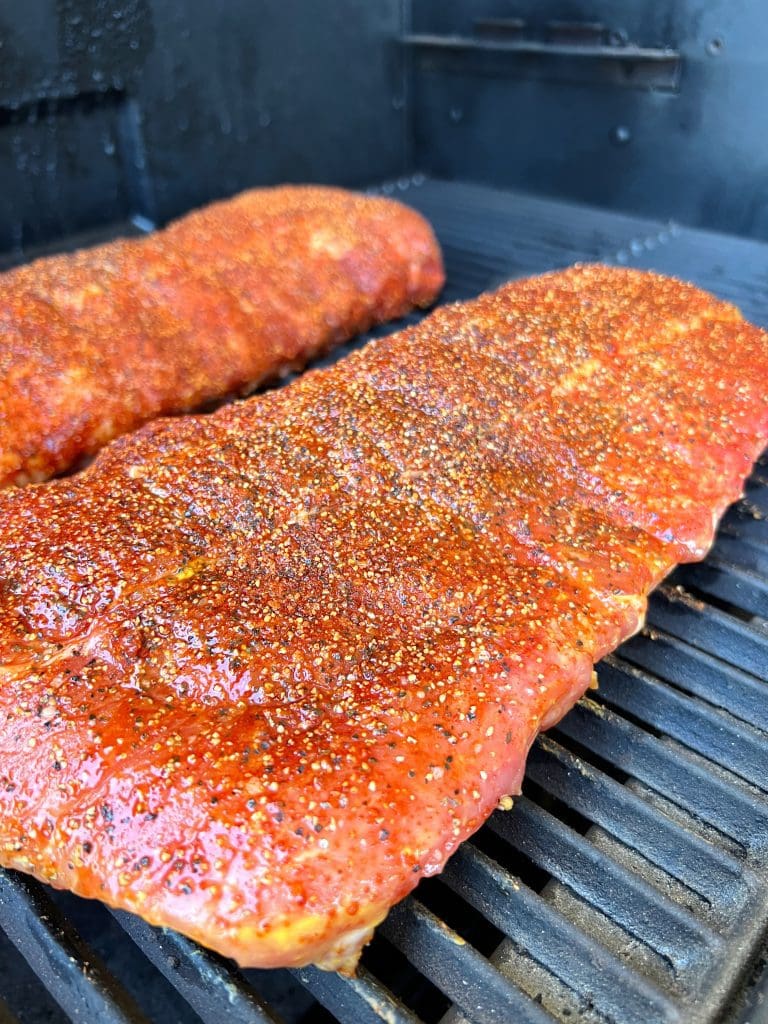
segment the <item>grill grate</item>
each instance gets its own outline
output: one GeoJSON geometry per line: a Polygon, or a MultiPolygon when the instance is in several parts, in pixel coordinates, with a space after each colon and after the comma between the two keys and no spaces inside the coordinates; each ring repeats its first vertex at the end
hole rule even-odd
{"type": "MultiPolygon", "coordinates": [[[[651,600],[647,628],[599,666],[600,688],[534,746],[523,793],[512,813],[498,814],[453,857],[441,878],[428,880],[389,916],[366,951],[358,977],[346,980],[311,968],[293,971],[244,971],[173,933],[155,930],[135,917],[54,892],[11,872],[0,877],[0,997],[0,1021],[99,1020],[105,1024],[154,1020],[288,1024],[404,1024],[591,1022],[697,1024],[739,1018],[744,978],[760,957],[768,920],[768,460],[762,460],[749,482],[745,499],[727,513],[711,556],[704,563],[679,569],[651,600]],[[30,1001],[30,977],[25,961],[47,989],[30,1001]]],[[[381,188],[402,196],[433,220],[449,266],[445,300],[464,298],[516,276],[592,259],[651,268],[688,278],[739,304],[748,317],[768,327],[768,245],[470,185],[435,182],[417,176],[381,188]]]]}

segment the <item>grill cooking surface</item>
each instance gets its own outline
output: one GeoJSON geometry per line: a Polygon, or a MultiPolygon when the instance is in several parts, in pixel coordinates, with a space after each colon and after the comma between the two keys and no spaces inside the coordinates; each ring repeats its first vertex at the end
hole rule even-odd
{"type": "MultiPolygon", "coordinates": [[[[365,953],[359,975],[350,981],[312,969],[245,973],[174,933],[155,930],[138,919],[49,889],[10,871],[0,877],[0,991],[0,1022],[81,1021],[250,1022],[387,1024],[593,1022],[702,1024],[721,1019],[728,1005],[733,1019],[753,1019],[742,983],[760,961],[768,914],[768,458],[752,475],[744,501],[727,513],[707,562],[681,569],[651,599],[647,630],[599,665],[600,690],[580,703],[531,753],[524,793],[511,813],[499,813],[454,856],[443,876],[426,882],[390,915],[365,953]]],[[[768,327],[768,245],[475,186],[426,181],[418,176],[382,187],[429,216],[444,248],[448,272],[445,300],[464,299],[508,279],[589,259],[674,273],[737,303],[749,319],[768,327]]]]}

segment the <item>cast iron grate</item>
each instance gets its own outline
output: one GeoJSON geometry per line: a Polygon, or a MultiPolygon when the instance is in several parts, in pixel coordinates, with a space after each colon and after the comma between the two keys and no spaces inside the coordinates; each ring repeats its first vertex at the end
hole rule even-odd
{"type": "MultiPolygon", "coordinates": [[[[153,929],[137,918],[49,890],[12,872],[0,873],[0,998],[0,1021],[185,1021],[303,1024],[414,1024],[592,1022],[703,1024],[724,1019],[757,1021],[759,990],[746,991],[745,980],[760,965],[768,919],[768,468],[766,458],[755,469],[744,500],[727,513],[711,556],[703,564],[679,570],[652,599],[647,628],[599,666],[600,688],[533,748],[523,795],[511,813],[499,813],[457,853],[441,878],[429,880],[391,914],[364,955],[359,976],[348,980],[312,969],[266,972],[244,971],[173,933],[153,929]]],[[[429,181],[418,176],[383,186],[429,215],[444,246],[449,274],[445,299],[465,298],[508,278],[590,259],[644,266],[681,275],[736,301],[750,318],[768,327],[768,245],[470,185],[429,181]]]]}

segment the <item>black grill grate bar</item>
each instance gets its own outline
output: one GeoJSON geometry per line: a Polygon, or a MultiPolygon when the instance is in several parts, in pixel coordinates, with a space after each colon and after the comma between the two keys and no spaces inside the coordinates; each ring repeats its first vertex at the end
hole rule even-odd
{"type": "Polygon", "coordinates": [[[113,915],[142,952],[186,1000],[206,1024],[221,1024],[221,1006],[227,1006],[227,1024],[280,1024],[280,1020],[261,1001],[242,976],[222,958],[208,951],[176,932],[152,927],[140,918],[127,912],[112,910],[113,915]]]}
{"type": "Polygon", "coordinates": [[[751,570],[745,569],[724,560],[716,554],[711,554],[705,562],[685,566],[677,571],[676,578],[685,586],[726,601],[738,608],[753,615],[764,617],[768,616],[768,580],[751,570]]]}
{"type": "Polygon", "coordinates": [[[40,885],[32,879],[0,869],[0,904],[2,929],[62,1008],[72,1020],[98,1021],[102,1024],[145,1024],[146,1019],[132,999],[78,935],[40,885]]]}
{"type": "Polygon", "coordinates": [[[677,1020],[677,1013],[672,1003],[657,989],[639,975],[627,971],[627,966],[485,854],[468,843],[461,846],[449,862],[442,877],[449,887],[482,913],[520,949],[537,961],[581,997],[595,1003],[607,1017],[614,1016],[625,1024],[646,1024],[650,1020],[660,1023],[677,1020]]]}
{"type": "Polygon", "coordinates": [[[473,1024],[542,1024],[552,1024],[552,1018],[493,967],[491,963],[417,900],[411,898],[394,908],[380,927],[384,935],[438,988],[447,995],[473,1024]]]}
{"type": "Polygon", "coordinates": [[[721,528],[710,557],[721,557],[726,561],[730,561],[744,568],[768,577],[768,543],[762,544],[739,535],[732,527],[726,525],[721,528]]]}
{"type": "Polygon", "coordinates": [[[522,796],[516,803],[514,815],[494,815],[488,824],[491,830],[631,935],[665,960],[671,966],[673,978],[690,990],[723,945],[716,933],[685,909],[669,902],[660,892],[639,876],[611,860],[584,837],[578,834],[541,807],[522,796]]]}
{"type": "Polygon", "coordinates": [[[667,682],[717,707],[721,707],[734,716],[758,728],[768,731],[768,706],[765,683],[662,631],[654,629],[640,633],[623,644],[620,651],[622,659],[650,672],[667,682]]]}
{"type": "Polygon", "coordinates": [[[527,775],[550,793],[701,896],[724,917],[741,910],[752,894],[740,862],[673,822],[630,790],[547,737],[542,737],[529,755],[527,775]]]}
{"type": "Polygon", "coordinates": [[[650,625],[658,627],[678,638],[698,647],[736,667],[752,674],[759,679],[764,676],[768,660],[768,632],[755,625],[738,620],[733,616],[687,594],[680,588],[662,586],[655,591],[649,603],[647,620],[650,625]]]}
{"type": "Polygon", "coordinates": [[[761,799],[685,755],[680,749],[671,747],[604,706],[588,699],[580,702],[558,725],[554,735],[561,733],[667,798],[697,819],[728,837],[754,856],[764,856],[768,851],[768,811],[761,799]]]}
{"type": "Polygon", "coordinates": [[[674,738],[679,742],[762,789],[768,788],[768,747],[763,736],[751,727],[692,697],[680,694],[645,672],[612,655],[600,662],[597,670],[600,683],[599,698],[674,738]]]}
{"type": "Polygon", "coordinates": [[[347,978],[311,967],[290,971],[306,989],[342,1024],[379,1024],[384,1021],[388,1024],[419,1024],[419,1018],[394,998],[390,992],[364,967],[358,967],[355,977],[347,978]]]}

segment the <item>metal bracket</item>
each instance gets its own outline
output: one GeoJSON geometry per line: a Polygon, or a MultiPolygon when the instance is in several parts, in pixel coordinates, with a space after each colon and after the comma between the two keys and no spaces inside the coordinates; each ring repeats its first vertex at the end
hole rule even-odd
{"type": "Polygon", "coordinates": [[[530,78],[605,83],[627,88],[673,92],[678,91],[682,59],[679,51],[669,47],[645,47],[628,42],[623,32],[607,29],[601,22],[548,22],[542,35],[535,35],[528,31],[528,24],[520,18],[485,18],[474,21],[474,35],[446,35],[423,33],[406,34],[400,41],[413,50],[423,69],[498,75],[520,74],[530,78]]]}

